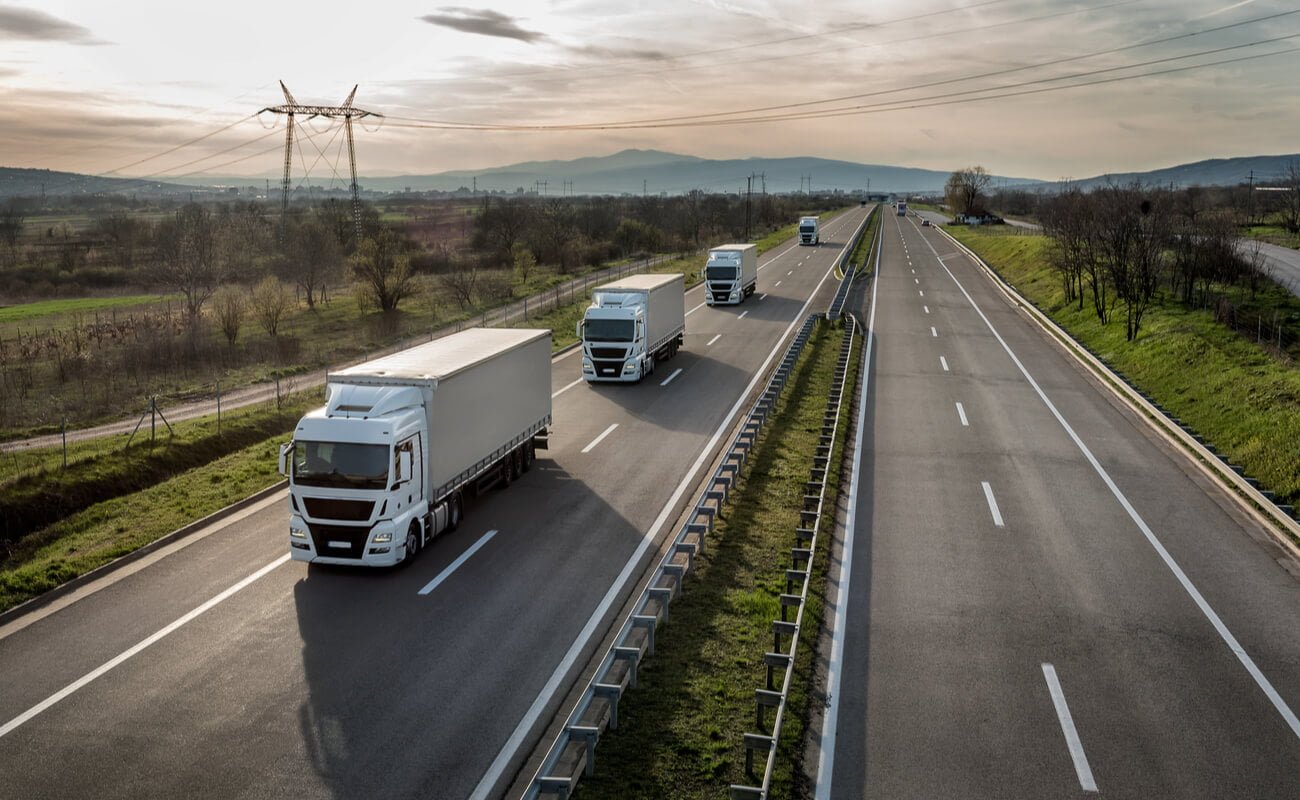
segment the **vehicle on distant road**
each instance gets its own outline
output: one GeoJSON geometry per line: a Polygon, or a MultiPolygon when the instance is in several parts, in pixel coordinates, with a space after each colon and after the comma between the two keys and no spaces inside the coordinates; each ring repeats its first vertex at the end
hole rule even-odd
{"type": "Polygon", "coordinates": [[[932,225],[931,221],[927,218],[923,218],[922,223],[921,223],[923,227],[928,227],[932,225]]]}
{"type": "Polygon", "coordinates": [[[296,426],[293,440],[280,448],[279,470],[289,478],[291,509],[289,524],[290,553],[294,560],[341,565],[388,566],[409,561],[440,532],[455,529],[462,519],[465,497],[497,483],[507,485],[530,467],[538,449],[546,449],[551,415],[551,334],[550,330],[474,328],[328,375],[326,405],[308,413],[296,426]]]}
{"type": "Polygon", "coordinates": [[[656,363],[674,356],[684,341],[685,317],[684,274],[637,274],[593,289],[592,303],[575,329],[583,350],[582,375],[589,383],[600,381],[636,382],[654,371],[656,363]]]}
{"type": "Polygon", "coordinates": [[[907,212],[907,202],[902,200],[898,200],[896,206],[896,212],[897,216],[906,216],[907,212]]]}

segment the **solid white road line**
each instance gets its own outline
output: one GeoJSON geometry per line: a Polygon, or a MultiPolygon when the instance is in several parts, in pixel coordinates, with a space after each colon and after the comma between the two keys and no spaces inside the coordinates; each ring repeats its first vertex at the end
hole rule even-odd
{"type": "Polygon", "coordinates": [[[683,368],[678,368],[668,376],[669,377],[660,383],[661,386],[666,386],[670,383],[676,378],[683,372],[683,368]]]}
{"type": "Polygon", "coordinates": [[[1296,737],[1300,740],[1300,719],[1285,701],[1177,563],[1097,459],[1032,376],[961,283],[947,266],[940,263],[1045,405],[1132,520],[1227,646],[1265,694],[1296,737]]]}
{"type": "Polygon", "coordinates": [[[549,702],[595,632],[599,623],[622,592],[633,571],[655,539],[682,496],[694,482],[696,475],[743,405],[796,326],[801,324],[815,296],[825,282],[834,272],[828,268],[758,369],[684,476],[617,576],[540,691],[488,768],[470,796],[470,800],[485,800],[494,789],[525,738],[535,725],[549,702]]]}
{"type": "Polygon", "coordinates": [[[567,391],[568,389],[572,388],[585,380],[584,378],[579,378],[561,388],[552,394],[552,399],[567,391]]]}
{"type": "Polygon", "coordinates": [[[720,339],[722,334],[718,334],[713,337],[706,343],[706,347],[710,346],[714,343],[719,339],[720,339]]]}
{"type": "Polygon", "coordinates": [[[1004,523],[991,487],[988,482],[982,482],[982,488],[994,522],[997,527],[1004,527],[1004,523]]]}
{"type": "Polygon", "coordinates": [[[153,634],[45,699],[0,727],[0,739],[31,719],[164,638],[289,561],[291,557],[286,553],[153,634]]]}
{"type": "Polygon", "coordinates": [[[620,425],[617,423],[613,423],[587,445],[580,452],[584,454],[589,452],[593,449],[605,438],[616,429],[620,425]]]}
{"type": "Polygon", "coordinates": [[[701,302],[696,306],[687,311],[684,315],[688,316],[706,305],[706,302],[701,302]]]}
{"type": "Polygon", "coordinates": [[[937,329],[933,326],[931,326],[930,331],[931,329],[932,337],[938,337],[937,329]]]}
{"type": "Polygon", "coordinates": [[[942,369],[946,372],[950,371],[949,366],[944,356],[940,356],[940,361],[942,369]]]}
{"type": "Polygon", "coordinates": [[[424,587],[418,591],[418,595],[428,595],[443,582],[499,532],[495,529],[488,531],[424,587]]]}
{"type": "Polygon", "coordinates": [[[970,426],[962,403],[956,402],[956,407],[962,426],[970,426]]]}
{"type": "Polygon", "coordinates": [[[1098,792],[1098,790],[1071,715],[1054,667],[1051,663],[1042,663],[1042,668],[1057,715],[1082,789],[1086,792],[1098,792]]]}
{"type": "Polygon", "coordinates": [[[871,302],[863,351],[862,384],[859,397],[854,444],[854,463],[850,483],[839,574],[834,599],[826,607],[826,625],[832,632],[832,642],[827,664],[827,708],[822,724],[814,800],[830,800],[832,788],[845,636],[847,627],[847,608],[852,570],[861,461],[871,372],[877,291],[879,285],[881,246],[877,250],[871,302]]]}

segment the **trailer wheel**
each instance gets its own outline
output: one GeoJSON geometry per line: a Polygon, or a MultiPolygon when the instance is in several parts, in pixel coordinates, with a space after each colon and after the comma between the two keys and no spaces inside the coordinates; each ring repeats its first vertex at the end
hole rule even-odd
{"type": "Polygon", "coordinates": [[[535,444],[531,440],[524,445],[522,455],[522,462],[521,471],[525,473],[530,470],[536,457],[535,444]]]}
{"type": "Polygon", "coordinates": [[[521,446],[513,451],[510,457],[510,465],[509,469],[512,474],[512,478],[516,480],[520,478],[523,472],[523,452],[524,446],[521,446]]]}
{"type": "Polygon", "coordinates": [[[451,532],[456,530],[461,522],[463,514],[463,503],[461,493],[457,490],[448,501],[448,520],[447,531],[451,532]]]}
{"type": "Polygon", "coordinates": [[[500,484],[503,489],[509,487],[515,477],[514,472],[514,456],[513,451],[503,458],[500,465],[500,472],[499,476],[500,484]]]}
{"type": "Polygon", "coordinates": [[[407,564],[412,562],[420,549],[420,528],[418,522],[412,521],[408,527],[405,543],[405,554],[402,563],[407,564]]]}

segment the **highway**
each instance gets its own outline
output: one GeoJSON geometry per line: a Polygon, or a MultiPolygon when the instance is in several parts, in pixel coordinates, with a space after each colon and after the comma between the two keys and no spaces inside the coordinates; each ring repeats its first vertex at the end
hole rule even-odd
{"type": "Polygon", "coordinates": [[[459,531],[434,541],[410,568],[379,572],[313,567],[287,561],[287,500],[284,492],[30,613],[0,619],[0,798],[139,797],[451,798],[498,797],[504,792],[685,505],[734,415],[783,340],[811,308],[822,309],[836,287],[831,265],[868,210],[855,207],[827,224],[821,248],[782,245],[761,258],[757,294],[741,306],[707,308],[700,287],[688,291],[686,348],[639,385],[586,385],[579,377],[580,358],[572,351],[553,360],[554,424],[550,450],[509,490],[490,492],[471,505],[459,531]]]}
{"type": "Polygon", "coordinates": [[[860,305],[873,337],[847,529],[836,543],[831,585],[838,601],[829,618],[827,708],[820,729],[816,798],[1028,798],[1100,796],[1130,798],[1294,798],[1300,796],[1300,563],[1183,455],[1117,400],[1057,346],[943,235],[914,218],[886,214],[879,275],[860,305]]]}

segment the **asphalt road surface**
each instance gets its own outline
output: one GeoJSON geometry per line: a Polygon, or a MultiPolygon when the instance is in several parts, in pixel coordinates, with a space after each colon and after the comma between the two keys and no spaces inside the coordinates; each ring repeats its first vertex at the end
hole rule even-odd
{"type": "Polygon", "coordinates": [[[461,530],[435,541],[410,568],[382,572],[312,567],[288,561],[286,494],[282,492],[222,523],[191,536],[43,608],[0,623],[0,798],[458,798],[498,796],[516,772],[654,552],[652,544],[667,536],[746,394],[808,309],[822,309],[836,288],[831,265],[868,209],[855,208],[828,223],[822,247],[781,246],[761,258],[757,294],[740,306],[706,308],[700,288],[688,292],[686,348],[639,385],[585,385],[576,354],[553,361],[554,422],[551,449],[509,490],[490,492],[469,507],[461,530]]]}
{"type": "Polygon", "coordinates": [[[872,348],[851,530],[837,546],[850,572],[832,576],[848,593],[835,616],[817,798],[1297,798],[1300,786],[1300,565],[1183,456],[1098,386],[943,235],[914,219],[885,214],[883,255],[871,305],[872,348]]]}

